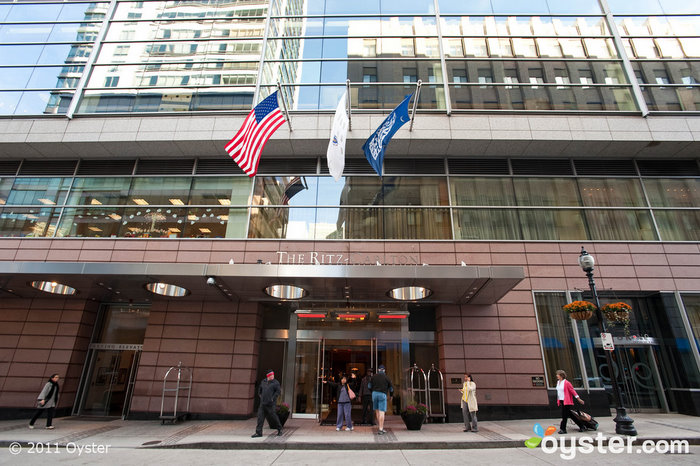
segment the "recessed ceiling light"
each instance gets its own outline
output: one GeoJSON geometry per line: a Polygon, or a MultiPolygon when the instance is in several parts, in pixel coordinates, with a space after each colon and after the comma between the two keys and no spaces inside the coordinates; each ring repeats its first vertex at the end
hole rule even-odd
{"type": "Polygon", "coordinates": [[[388,292],[388,296],[392,298],[397,300],[408,301],[418,300],[426,298],[432,295],[432,290],[424,287],[416,286],[407,286],[393,289],[388,292]]]}
{"type": "Polygon", "coordinates": [[[76,289],[66,285],[53,281],[54,282],[40,281],[33,281],[29,284],[33,287],[42,291],[55,294],[66,295],[74,295],[78,292],[76,289]]]}
{"type": "Polygon", "coordinates": [[[136,198],[132,199],[135,204],[142,205],[149,205],[147,201],[144,199],[139,198],[136,198]]]}
{"type": "Polygon", "coordinates": [[[218,199],[218,202],[222,205],[227,205],[225,206],[231,205],[231,200],[229,199],[225,199],[221,198],[223,199],[218,199]]]}
{"type": "Polygon", "coordinates": [[[102,205],[102,204],[99,200],[92,198],[90,204],[93,205],[102,205]]]}
{"type": "Polygon", "coordinates": [[[283,300],[294,300],[303,298],[307,295],[307,291],[300,287],[292,285],[285,285],[279,284],[277,285],[272,285],[265,288],[264,292],[270,296],[283,300]]]}
{"type": "Polygon", "coordinates": [[[174,205],[184,205],[184,203],[181,199],[173,198],[174,199],[169,199],[169,202],[174,205]]]}
{"type": "Polygon", "coordinates": [[[145,285],[145,288],[149,291],[155,294],[172,297],[183,297],[188,295],[191,292],[185,288],[176,285],[160,282],[150,282],[145,285]]]}
{"type": "Polygon", "coordinates": [[[57,204],[53,201],[49,199],[43,198],[41,198],[37,200],[43,204],[48,205],[54,205],[57,204]]]}

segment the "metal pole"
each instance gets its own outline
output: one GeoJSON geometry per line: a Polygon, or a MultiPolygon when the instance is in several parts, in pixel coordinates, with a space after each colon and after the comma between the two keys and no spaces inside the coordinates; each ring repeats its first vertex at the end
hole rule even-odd
{"type": "Polygon", "coordinates": [[[420,95],[420,91],[422,83],[422,80],[419,79],[417,83],[417,89],[416,89],[414,101],[411,116],[411,120],[409,130],[410,133],[412,131],[415,115],[418,100],[420,95]]]}
{"type": "MultiPolygon", "coordinates": [[[[616,433],[622,435],[637,436],[637,432],[633,424],[635,422],[626,414],[626,409],[623,405],[618,384],[616,375],[614,369],[611,351],[603,350],[605,354],[611,380],[616,403],[616,417],[613,419],[616,424],[616,433]]],[[[592,293],[596,310],[596,315],[601,333],[607,333],[605,322],[600,308],[600,304],[593,276],[594,267],[587,267],[583,269],[588,279],[588,283],[592,293]]],[[[581,256],[589,255],[582,246],[581,256]]]]}
{"type": "Polygon", "coordinates": [[[351,109],[351,88],[350,81],[348,78],[346,81],[346,102],[347,106],[348,124],[348,131],[352,131],[351,109]]]}
{"type": "Polygon", "coordinates": [[[293,131],[287,109],[286,103],[282,91],[280,82],[278,80],[277,84],[277,88],[279,93],[279,98],[282,102],[284,114],[289,127],[289,131],[291,132],[293,131]]]}

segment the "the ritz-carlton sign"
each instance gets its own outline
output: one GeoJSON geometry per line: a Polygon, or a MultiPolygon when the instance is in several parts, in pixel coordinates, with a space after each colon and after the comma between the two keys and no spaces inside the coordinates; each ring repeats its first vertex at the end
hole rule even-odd
{"type": "Polygon", "coordinates": [[[306,252],[299,252],[277,251],[278,259],[278,264],[299,264],[322,265],[421,265],[417,257],[412,255],[400,254],[378,256],[360,252],[336,253],[312,251],[306,252]]]}

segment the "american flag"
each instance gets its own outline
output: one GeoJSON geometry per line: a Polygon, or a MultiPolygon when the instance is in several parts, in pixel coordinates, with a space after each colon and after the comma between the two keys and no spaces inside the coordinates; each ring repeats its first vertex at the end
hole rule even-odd
{"type": "Polygon", "coordinates": [[[274,132],[286,122],[278,104],[278,90],[258,104],[247,116],[242,126],[231,141],[224,148],[245,173],[252,177],[256,175],[261,153],[266,143],[274,132]]]}

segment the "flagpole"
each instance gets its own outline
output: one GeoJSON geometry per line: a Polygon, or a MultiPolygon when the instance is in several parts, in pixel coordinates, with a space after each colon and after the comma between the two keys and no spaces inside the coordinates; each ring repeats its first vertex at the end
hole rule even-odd
{"type": "Polygon", "coordinates": [[[280,100],[282,101],[284,113],[289,127],[289,131],[291,132],[293,131],[288,113],[286,104],[282,91],[280,82],[278,80],[277,84],[280,100]]]}
{"type": "Polygon", "coordinates": [[[422,83],[422,80],[419,79],[417,83],[417,87],[415,95],[415,97],[412,110],[410,127],[409,128],[409,132],[411,132],[412,131],[415,115],[418,100],[420,95],[420,91],[422,83]]]}
{"type": "Polygon", "coordinates": [[[348,78],[346,81],[346,98],[347,102],[348,124],[348,131],[352,131],[351,110],[351,86],[350,81],[348,78]]]}

